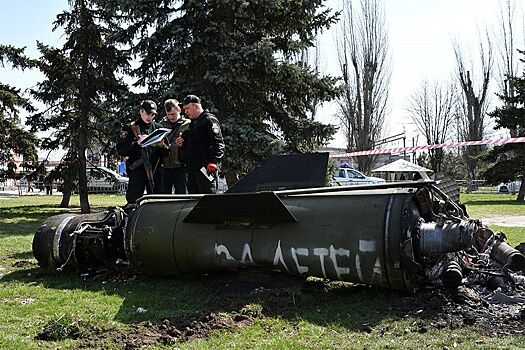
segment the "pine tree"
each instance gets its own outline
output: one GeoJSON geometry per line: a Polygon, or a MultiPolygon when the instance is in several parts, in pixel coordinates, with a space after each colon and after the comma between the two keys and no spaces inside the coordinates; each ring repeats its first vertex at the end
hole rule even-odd
{"type": "Polygon", "coordinates": [[[118,36],[129,43],[136,40],[131,47],[140,58],[140,64],[134,72],[138,85],[147,85],[151,94],[158,99],[169,97],[182,98],[187,94],[195,94],[203,98],[204,106],[217,114],[221,122],[227,152],[221,169],[230,175],[230,182],[270,155],[281,152],[304,152],[316,150],[333,136],[336,127],[315,121],[312,116],[315,101],[321,103],[332,99],[337,95],[336,79],[321,75],[314,70],[296,62],[302,51],[313,46],[316,35],[336,21],[338,15],[323,7],[323,0],[286,1],[255,0],[159,1],[130,0],[106,2],[108,6],[115,6],[132,21],[126,31],[118,36]]]}
{"type": "MultiPolygon", "coordinates": [[[[0,179],[15,178],[19,175],[16,172],[15,155],[22,156],[23,160],[30,163],[36,161],[37,156],[36,147],[38,143],[36,136],[32,133],[25,130],[20,124],[20,111],[32,112],[34,109],[27,98],[23,97],[20,89],[1,82],[0,83],[0,163],[4,165],[0,170],[0,179]]],[[[4,67],[8,64],[17,69],[26,69],[34,66],[35,62],[24,55],[24,49],[16,48],[12,46],[0,44],[0,66],[4,67]]]]}
{"type": "Polygon", "coordinates": [[[109,130],[119,130],[113,117],[112,103],[128,89],[118,74],[128,68],[128,56],[114,45],[108,44],[107,35],[111,32],[108,27],[114,27],[113,14],[105,9],[98,6],[94,0],[70,0],[70,9],[59,14],[54,24],[54,28],[63,27],[67,39],[62,48],[54,48],[38,43],[38,48],[42,55],[39,67],[46,77],[33,92],[33,96],[45,104],[48,108],[36,114],[30,120],[33,130],[53,130],[52,134],[43,140],[42,149],[55,149],[61,146],[66,150],[66,156],[59,170],[63,179],[63,198],[61,206],[68,206],[71,193],[78,180],[81,211],[85,213],[90,211],[87,186],[86,165],[86,150],[97,145],[108,145],[111,133],[109,130]]]}
{"type": "MultiPolygon", "coordinates": [[[[485,160],[495,160],[495,163],[483,172],[483,177],[490,183],[494,184],[521,179],[521,186],[518,194],[517,201],[524,201],[525,193],[525,144],[521,143],[515,143],[497,146],[481,158],[485,160]]],[[[514,90],[514,96],[499,96],[506,105],[493,111],[490,115],[495,118],[496,125],[495,129],[507,128],[516,131],[517,137],[525,137],[525,70],[522,77],[509,77],[509,84],[514,90]]],[[[525,55],[525,50],[519,52],[525,55]]]]}

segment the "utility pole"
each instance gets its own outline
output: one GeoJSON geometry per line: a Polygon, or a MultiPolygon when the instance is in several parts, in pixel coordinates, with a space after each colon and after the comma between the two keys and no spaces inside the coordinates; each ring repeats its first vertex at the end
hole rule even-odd
{"type": "MultiPolygon", "coordinates": [[[[414,149],[413,154],[413,163],[416,164],[417,164],[417,153],[414,149]]],[[[412,140],[413,141],[413,145],[411,146],[415,147],[415,146],[418,142],[419,134],[417,134],[414,142],[414,136],[412,140]]]]}
{"type": "MultiPolygon", "coordinates": [[[[407,136],[403,135],[403,148],[407,147],[406,146],[406,137],[407,136]]],[[[403,153],[403,160],[406,160],[406,150],[404,150],[403,153]]]]}
{"type": "MultiPolygon", "coordinates": [[[[412,155],[412,161],[415,165],[416,161],[416,154],[415,150],[413,150],[412,155]]],[[[415,139],[416,138],[412,137],[412,147],[415,147],[415,139]]]]}
{"type": "MultiPolygon", "coordinates": [[[[403,127],[403,131],[402,133],[391,136],[389,136],[374,143],[372,148],[374,148],[380,145],[403,139],[403,147],[405,147],[405,143],[406,137],[405,130],[403,127]]],[[[403,157],[406,157],[406,151],[403,151],[403,157]]],[[[390,160],[392,159],[391,156],[393,155],[390,155],[390,160]]]]}

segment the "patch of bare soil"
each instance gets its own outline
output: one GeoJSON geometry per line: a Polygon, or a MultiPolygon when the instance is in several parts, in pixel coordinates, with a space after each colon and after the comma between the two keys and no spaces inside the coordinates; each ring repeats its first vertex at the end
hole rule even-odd
{"type": "Polygon", "coordinates": [[[109,331],[102,333],[93,334],[79,343],[78,348],[103,348],[105,344],[110,343],[123,344],[125,349],[129,350],[140,349],[147,346],[160,343],[169,345],[189,341],[200,338],[204,338],[209,336],[212,330],[217,329],[230,329],[243,327],[252,323],[255,317],[237,312],[236,312],[225,314],[218,314],[210,313],[199,316],[190,317],[188,316],[168,318],[159,323],[154,323],[147,321],[132,325],[130,330],[126,332],[116,331],[109,331]]]}

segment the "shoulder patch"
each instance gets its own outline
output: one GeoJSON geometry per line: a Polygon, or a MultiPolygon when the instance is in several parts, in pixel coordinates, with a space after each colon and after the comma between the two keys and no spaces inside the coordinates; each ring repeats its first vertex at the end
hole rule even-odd
{"type": "Polygon", "coordinates": [[[122,129],[120,133],[120,137],[121,139],[125,139],[127,137],[128,133],[127,131],[123,130],[122,129]]]}
{"type": "Polygon", "coordinates": [[[220,132],[220,128],[218,124],[217,123],[213,123],[212,128],[212,132],[213,130],[214,134],[218,135],[220,132]]]}

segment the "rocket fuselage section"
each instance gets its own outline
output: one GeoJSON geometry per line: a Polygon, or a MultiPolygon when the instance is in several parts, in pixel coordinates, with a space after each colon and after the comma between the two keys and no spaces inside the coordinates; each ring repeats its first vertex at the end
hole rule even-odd
{"type": "Polygon", "coordinates": [[[257,200],[269,193],[219,195],[207,204],[203,198],[190,198],[183,196],[160,197],[142,200],[132,215],[125,233],[125,250],[134,267],[146,273],[168,276],[207,273],[224,270],[256,268],[278,270],[295,275],[310,276],[367,284],[396,289],[412,290],[412,276],[406,270],[400,247],[402,243],[413,238],[420,217],[414,188],[385,188],[384,189],[323,192],[301,191],[270,192],[276,199],[257,200]],[[198,211],[207,213],[215,218],[212,223],[184,219],[198,216],[198,211]],[[252,208],[242,203],[253,203],[252,208]],[[284,218],[275,221],[274,216],[284,218]],[[282,209],[274,200],[279,200],[282,209]]]}

